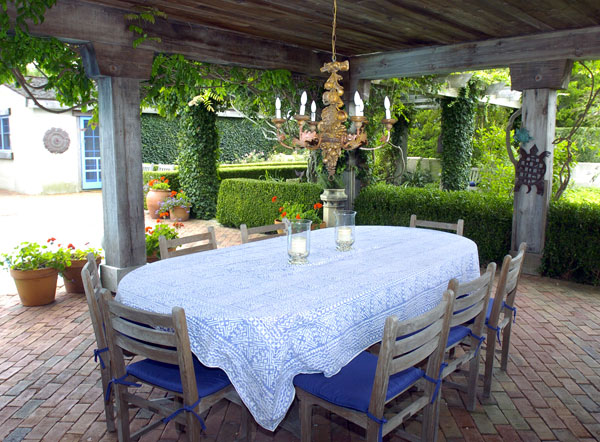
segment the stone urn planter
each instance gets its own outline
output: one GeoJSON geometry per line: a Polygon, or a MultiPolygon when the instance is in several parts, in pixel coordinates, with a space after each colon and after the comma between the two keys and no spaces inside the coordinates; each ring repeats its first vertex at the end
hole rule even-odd
{"type": "Polygon", "coordinates": [[[190,207],[185,207],[181,206],[179,207],[173,207],[173,208],[169,210],[169,215],[171,220],[183,222],[189,220],[190,214],[190,207]]]}
{"type": "Polygon", "coordinates": [[[52,303],[55,299],[57,284],[58,270],[53,268],[43,268],[35,270],[20,270],[10,269],[10,275],[13,277],[22,305],[27,306],[40,306],[52,303]]]}
{"type": "MultiPolygon", "coordinates": [[[[84,289],[81,274],[83,268],[87,262],[87,259],[80,260],[72,260],[70,266],[66,268],[63,272],[63,277],[66,293],[84,293],[84,289]]],[[[100,257],[96,259],[96,265],[99,266],[101,262],[101,258],[100,257]]]]}
{"type": "Polygon", "coordinates": [[[159,219],[158,211],[162,202],[163,202],[168,198],[170,194],[170,190],[154,190],[152,189],[148,191],[146,198],[146,202],[150,217],[153,219],[159,219]]]}
{"type": "Polygon", "coordinates": [[[348,198],[343,188],[338,189],[325,189],[320,197],[323,202],[323,220],[326,226],[333,227],[336,225],[335,218],[335,211],[345,209],[345,205],[348,198]]]}

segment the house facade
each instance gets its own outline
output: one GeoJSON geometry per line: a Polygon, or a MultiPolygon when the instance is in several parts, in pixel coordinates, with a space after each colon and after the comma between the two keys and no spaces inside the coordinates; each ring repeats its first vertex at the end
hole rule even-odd
{"type": "MultiPolygon", "coordinates": [[[[47,194],[77,192],[83,190],[101,188],[99,137],[97,128],[93,130],[88,124],[91,116],[70,110],[62,113],[53,113],[40,108],[22,89],[7,85],[0,85],[0,189],[8,190],[26,194],[47,194]]],[[[51,91],[35,90],[36,99],[47,108],[58,110],[62,110],[51,91]]]]}

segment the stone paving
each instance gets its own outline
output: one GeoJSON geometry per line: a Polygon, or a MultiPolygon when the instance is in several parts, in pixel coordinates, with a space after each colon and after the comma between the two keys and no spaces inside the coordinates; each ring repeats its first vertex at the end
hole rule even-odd
{"type": "MultiPolygon", "coordinates": [[[[474,412],[465,411],[463,393],[443,387],[439,441],[479,441],[600,440],[600,289],[546,278],[523,276],[517,300],[518,316],[513,328],[511,355],[507,373],[496,369],[493,386],[494,402],[481,404],[479,400],[474,412]]],[[[45,307],[27,308],[21,306],[13,288],[0,287],[0,440],[117,441],[116,433],[106,433],[99,371],[92,357],[95,343],[84,295],[66,294],[60,286],[56,302],[45,307]]],[[[363,430],[317,407],[314,412],[313,441],[363,441],[363,430]]],[[[205,437],[206,441],[230,441],[238,438],[240,410],[238,406],[222,402],[211,409],[206,420],[208,428],[205,437]]],[[[215,221],[193,221],[186,224],[181,234],[195,233],[210,225],[216,225],[219,247],[239,244],[239,231],[220,227],[215,221]]],[[[186,439],[177,433],[173,424],[158,427],[141,439],[147,441],[186,439]]],[[[298,441],[297,437],[282,428],[273,433],[258,428],[255,441],[298,441]]],[[[133,429],[149,422],[149,414],[131,410],[133,429]]],[[[391,434],[384,441],[401,441],[398,436],[391,434]]],[[[155,222],[147,219],[147,226],[155,222]]]]}

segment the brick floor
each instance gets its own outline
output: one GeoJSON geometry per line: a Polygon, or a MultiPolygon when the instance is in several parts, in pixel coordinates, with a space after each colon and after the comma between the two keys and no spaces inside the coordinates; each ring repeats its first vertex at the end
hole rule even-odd
{"type": "MultiPolygon", "coordinates": [[[[464,394],[444,387],[440,423],[440,441],[478,441],[597,440],[600,436],[600,289],[545,278],[523,276],[517,301],[518,316],[513,328],[511,355],[507,373],[496,370],[493,386],[494,400],[478,404],[471,414],[464,407],[464,394]]],[[[95,344],[84,295],[66,293],[60,288],[55,303],[44,307],[23,308],[14,292],[0,294],[0,440],[55,440],[116,441],[116,434],[107,433],[101,400],[100,376],[92,357],[95,344]]],[[[208,413],[206,441],[229,441],[235,438],[239,429],[240,407],[222,402],[208,413]]],[[[313,438],[318,441],[347,441],[362,440],[363,431],[339,418],[317,408],[314,417],[313,438]]],[[[239,231],[218,226],[215,221],[193,221],[186,224],[181,234],[192,234],[210,225],[216,225],[219,248],[239,244],[239,231]]],[[[173,424],[158,428],[144,437],[143,441],[178,440],[178,435],[173,424]]],[[[256,441],[297,441],[296,437],[284,429],[272,433],[259,428],[256,441]]],[[[148,422],[148,414],[131,410],[132,426],[136,427],[148,422]]],[[[383,439],[387,441],[400,441],[399,437],[393,434],[383,439]]]]}

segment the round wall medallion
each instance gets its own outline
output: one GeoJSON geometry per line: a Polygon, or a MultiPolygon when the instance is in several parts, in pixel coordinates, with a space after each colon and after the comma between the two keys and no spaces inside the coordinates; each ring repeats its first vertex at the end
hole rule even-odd
{"type": "Polygon", "coordinates": [[[46,149],[52,153],[64,153],[68,149],[70,142],[67,132],[62,129],[58,128],[50,128],[45,134],[43,139],[46,149]]]}

